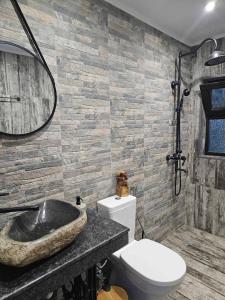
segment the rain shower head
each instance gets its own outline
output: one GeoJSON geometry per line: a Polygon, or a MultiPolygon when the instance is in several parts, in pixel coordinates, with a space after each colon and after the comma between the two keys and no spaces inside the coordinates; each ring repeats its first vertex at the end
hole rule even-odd
{"type": "Polygon", "coordinates": [[[212,52],[208,59],[205,63],[205,66],[211,66],[218,65],[224,63],[225,63],[225,52],[217,50],[216,50],[212,52]]]}
{"type": "Polygon", "coordinates": [[[180,60],[183,57],[190,55],[196,54],[199,49],[206,43],[209,42],[213,43],[213,51],[206,62],[205,61],[205,66],[211,66],[218,65],[224,63],[225,63],[225,52],[218,50],[218,44],[216,39],[210,38],[208,38],[203,41],[197,46],[192,48],[190,52],[184,53],[180,52],[179,55],[180,60]]]}

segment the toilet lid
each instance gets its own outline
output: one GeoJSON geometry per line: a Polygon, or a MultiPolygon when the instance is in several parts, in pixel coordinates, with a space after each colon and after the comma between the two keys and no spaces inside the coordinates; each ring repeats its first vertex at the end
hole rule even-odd
{"type": "Polygon", "coordinates": [[[177,282],[185,275],[186,271],[186,265],[183,259],[175,252],[159,243],[147,239],[143,239],[125,250],[121,253],[121,257],[122,261],[126,264],[128,268],[138,276],[157,285],[161,285],[162,286],[175,284],[177,282]]]}

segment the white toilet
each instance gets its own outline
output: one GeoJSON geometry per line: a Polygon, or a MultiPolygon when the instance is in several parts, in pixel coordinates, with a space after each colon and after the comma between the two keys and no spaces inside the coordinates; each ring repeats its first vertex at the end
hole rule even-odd
{"type": "Polygon", "coordinates": [[[129,296],[129,300],[157,300],[162,299],[167,296],[170,292],[176,289],[181,283],[186,273],[186,265],[183,259],[175,252],[159,243],[147,239],[143,239],[139,241],[134,240],[136,212],[136,198],[133,196],[129,196],[118,199],[117,195],[98,201],[98,210],[101,215],[106,218],[109,218],[129,228],[129,244],[112,254],[113,269],[111,283],[120,285],[126,289],[129,296]]]}

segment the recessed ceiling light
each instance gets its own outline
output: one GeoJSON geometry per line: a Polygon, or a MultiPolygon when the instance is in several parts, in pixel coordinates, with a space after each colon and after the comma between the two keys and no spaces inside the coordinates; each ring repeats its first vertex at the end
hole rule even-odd
{"type": "Polygon", "coordinates": [[[205,7],[205,11],[208,12],[210,12],[214,10],[215,6],[215,1],[211,1],[207,3],[205,7]]]}

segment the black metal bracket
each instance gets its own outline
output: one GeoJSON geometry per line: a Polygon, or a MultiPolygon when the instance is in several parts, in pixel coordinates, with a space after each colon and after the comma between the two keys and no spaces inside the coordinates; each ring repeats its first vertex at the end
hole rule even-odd
{"type": "Polygon", "coordinates": [[[88,291],[87,283],[84,282],[81,275],[79,275],[79,276],[73,279],[69,284],[65,285],[62,286],[62,290],[64,299],[67,300],[88,300],[88,295],[87,291],[88,291]],[[68,286],[70,283],[70,289],[68,286]]]}
{"type": "Polygon", "coordinates": [[[62,286],[62,290],[64,299],[67,300],[96,300],[97,298],[96,283],[96,265],[93,266],[93,267],[89,269],[86,273],[86,280],[83,279],[81,275],[80,275],[73,280],[71,281],[67,284],[62,286]],[[67,286],[70,285],[69,287],[67,286]]]}
{"type": "Polygon", "coordinates": [[[87,275],[88,289],[88,299],[91,300],[97,300],[96,282],[96,265],[95,265],[87,271],[87,275]]]}

